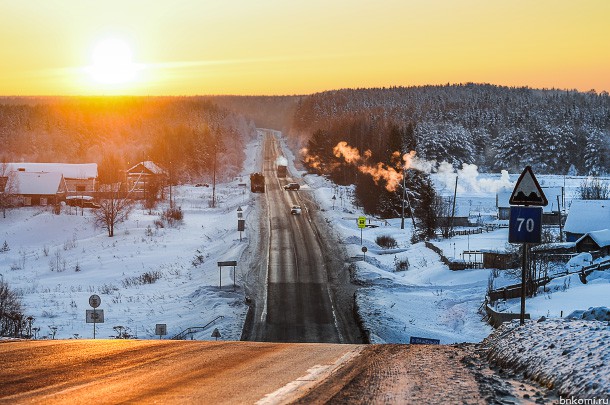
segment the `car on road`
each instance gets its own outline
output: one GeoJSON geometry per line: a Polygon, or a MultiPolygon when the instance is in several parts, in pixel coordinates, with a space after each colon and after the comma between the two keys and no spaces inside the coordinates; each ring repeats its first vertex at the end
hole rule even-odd
{"type": "Polygon", "coordinates": [[[294,215],[300,215],[302,210],[300,206],[296,205],[293,205],[291,208],[291,214],[294,215]]]}
{"type": "Polygon", "coordinates": [[[284,186],[285,191],[286,190],[292,190],[297,191],[300,189],[300,185],[297,183],[289,183],[284,186]]]}

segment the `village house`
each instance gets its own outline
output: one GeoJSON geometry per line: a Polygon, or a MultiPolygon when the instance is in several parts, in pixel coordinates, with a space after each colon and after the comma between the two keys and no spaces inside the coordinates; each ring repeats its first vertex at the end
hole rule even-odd
{"type": "Polygon", "coordinates": [[[584,235],[575,242],[577,253],[587,252],[592,254],[593,259],[610,255],[610,229],[606,229],[602,230],[589,232],[584,235]]]}
{"type": "Polygon", "coordinates": [[[5,188],[5,192],[10,193],[11,203],[17,206],[30,206],[37,205],[41,206],[52,205],[57,205],[61,201],[65,199],[66,193],[66,184],[63,175],[57,172],[37,172],[13,171],[9,173],[5,188]]]}
{"type": "Polygon", "coordinates": [[[161,191],[166,182],[167,174],[165,170],[164,170],[155,163],[151,161],[144,161],[135,165],[126,171],[127,190],[131,198],[147,198],[147,194],[151,192],[157,193],[157,192],[161,191]]]}
{"type": "Polygon", "coordinates": [[[567,242],[575,242],[586,234],[594,231],[598,231],[606,229],[610,229],[610,200],[574,200],[571,204],[564,228],[567,242]]]}
{"type": "Polygon", "coordinates": [[[438,218],[439,227],[443,228],[466,227],[472,226],[469,220],[470,211],[470,207],[462,205],[455,205],[455,212],[453,212],[453,217],[451,216],[453,209],[453,207],[450,209],[447,216],[440,215],[438,218]]]}
{"type": "Polygon", "coordinates": [[[65,183],[67,195],[93,195],[97,188],[98,167],[96,163],[77,164],[57,163],[8,163],[6,172],[7,174],[13,171],[22,172],[47,173],[59,173],[63,176],[65,183]]]}
{"type": "MultiPolygon", "coordinates": [[[[550,225],[559,225],[559,221],[563,212],[565,212],[565,195],[563,187],[541,187],[549,204],[543,208],[543,224],[550,225]]],[[[496,206],[498,210],[498,220],[509,220],[510,214],[510,206],[509,201],[512,194],[512,190],[510,191],[501,191],[496,194],[496,206]]]]}

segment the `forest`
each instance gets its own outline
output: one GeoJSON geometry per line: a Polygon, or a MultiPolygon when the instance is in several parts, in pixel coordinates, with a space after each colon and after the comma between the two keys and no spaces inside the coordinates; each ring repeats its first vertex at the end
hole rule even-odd
{"type": "Polygon", "coordinates": [[[415,218],[420,221],[421,239],[429,236],[442,225],[438,221],[447,215],[447,205],[436,193],[427,174],[442,164],[458,169],[464,164],[475,164],[481,172],[520,172],[529,164],[537,173],[599,176],[610,172],[609,148],[610,130],[610,98],[607,93],[512,88],[482,84],[458,85],[337,90],[315,94],[299,100],[294,116],[290,133],[295,142],[303,146],[303,164],[309,172],[325,175],[338,184],[354,184],[356,200],[368,213],[385,217],[398,217],[403,209],[403,199],[407,198],[415,218]],[[414,170],[411,161],[416,158],[430,166],[426,171],[414,170]]]}
{"type": "Polygon", "coordinates": [[[458,168],[464,163],[476,164],[481,172],[498,172],[503,169],[519,173],[525,165],[530,165],[537,173],[552,174],[602,175],[610,172],[610,161],[608,157],[610,130],[610,98],[607,92],[602,93],[503,87],[485,84],[463,84],[457,85],[338,90],[314,94],[300,100],[293,118],[291,133],[305,143],[319,130],[327,131],[335,144],[344,141],[362,151],[369,150],[381,160],[392,154],[396,146],[391,140],[393,130],[401,133],[401,152],[416,151],[418,156],[426,160],[446,161],[458,168]]]}
{"type": "Polygon", "coordinates": [[[55,97],[27,98],[0,98],[0,157],[1,161],[32,162],[98,163],[100,181],[105,184],[116,180],[120,172],[144,160],[152,160],[171,171],[176,181],[208,180],[215,161],[222,170],[218,171],[220,179],[229,179],[240,172],[245,155],[244,150],[246,143],[257,135],[254,123],[235,113],[204,99],[180,97],[55,97]]]}

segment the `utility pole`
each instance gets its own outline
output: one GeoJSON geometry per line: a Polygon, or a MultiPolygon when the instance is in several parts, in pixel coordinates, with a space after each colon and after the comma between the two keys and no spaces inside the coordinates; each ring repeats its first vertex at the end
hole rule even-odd
{"type": "Polygon", "coordinates": [[[403,164],[402,189],[402,198],[401,219],[401,228],[399,229],[404,229],[405,205],[405,200],[406,192],[405,187],[406,181],[405,183],[406,172],[403,164]]]}
{"type": "Polygon", "coordinates": [[[215,208],[215,194],[216,178],[216,174],[217,154],[217,140],[215,137],[214,142],[214,147],[213,174],[213,179],[212,208],[215,208]]]}

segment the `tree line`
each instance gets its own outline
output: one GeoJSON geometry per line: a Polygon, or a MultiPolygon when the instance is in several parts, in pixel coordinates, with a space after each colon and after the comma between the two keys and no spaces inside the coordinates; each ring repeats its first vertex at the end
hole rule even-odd
{"type": "Polygon", "coordinates": [[[175,182],[210,178],[214,163],[221,167],[220,178],[230,178],[240,172],[244,158],[245,144],[257,134],[253,122],[225,108],[220,107],[209,100],[185,97],[43,97],[39,98],[0,98],[0,158],[5,161],[54,162],[78,163],[91,162],[98,163],[99,180],[104,183],[114,182],[122,171],[141,161],[152,160],[171,172],[175,182]]]}
{"type": "Polygon", "coordinates": [[[403,134],[403,143],[424,159],[449,162],[457,168],[463,163],[476,164],[482,172],[506,170],[513,172],[520,172],[525,165],[530,165],[538,174],[600,175],[609,173],[610,98],[607,92],[602,93],[503,87],[485,84],[457,85],[338,90],[314,94],[300,99],[294,115],[291,132],[305,143],[317,130],[325,130],[360,149],[369,149],[376,155],[392,154],[391,135],[396,129],[403,134]]]}

